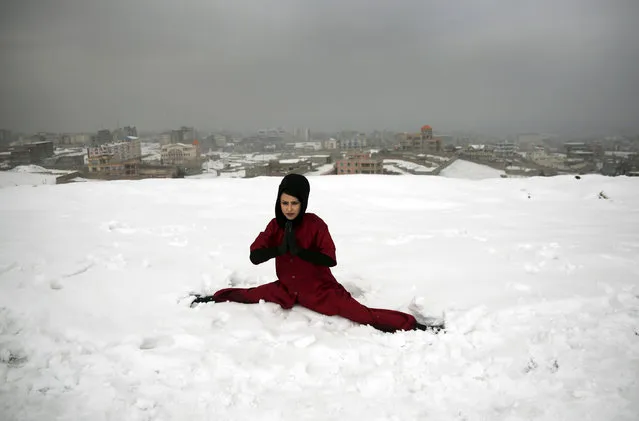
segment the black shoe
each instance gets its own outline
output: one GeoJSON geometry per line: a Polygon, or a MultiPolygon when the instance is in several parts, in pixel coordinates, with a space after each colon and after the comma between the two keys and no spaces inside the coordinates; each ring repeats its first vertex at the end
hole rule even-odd
{"type": "Polygon", "coordinates": [[[441,333],[439,332],[445,333],[445,325],[444,323],[438,324],[429,324],[429,325],[416,322],[414,329],[415,330],[428,331],[436,334],[441,333]]]}
{"type": "Polygon", "coordinates": [[[198,294],[194,294],[195,299],[191,302],[190,307],[192,308],[196,306],[201,303],[205,303],[214,301],[214,300],[212,295],[204,296],[198,294]]]}

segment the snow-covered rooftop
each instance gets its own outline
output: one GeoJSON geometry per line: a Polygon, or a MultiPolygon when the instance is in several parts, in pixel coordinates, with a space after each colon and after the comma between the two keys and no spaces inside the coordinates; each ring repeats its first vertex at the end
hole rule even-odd
{"type": "Polygon", "coordinates": [[[21,165],[7,171],[0,171],[0,188],[7,187],[11,187],[25,185],[35,186],[42,185],[52,185],[56,184],[57,177],[67,174],[75,172],[75,171],[49,169],[36,165],[21,165]]]}
{"type": "Polygon", "coordinates": [[[299,158],[293,158],[289,159],[283,159],[279,160],[279,163],[284,164],[294,164],[299,163],[304,161],[303,159],[299,158]]]}
{"type": "Polygon", "coordinates": [[[383,162],[385,167],[392,170],[394,169],[398,172],[405,174],[410,174],[410,171],[417,173],[429,173],[435,170],[437,167],[428,167],[408,161],[395,159],[384,159],[383,162]]]}

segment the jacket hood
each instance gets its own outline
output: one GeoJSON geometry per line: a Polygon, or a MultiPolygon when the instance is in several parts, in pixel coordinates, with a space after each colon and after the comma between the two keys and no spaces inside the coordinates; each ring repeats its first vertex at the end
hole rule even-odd
{"type": "Polygon", "coordinates": [[[310,191],[310,184],[305,176],[297,174],[287,174],[282,180],[279,186],[275,207],[275,213],[278,224],[283,228],[288,220],[282,212],[280,204],[280,200],[282,192],[295,197],[300,201],[300,212],[296,218],[292,221],[294,226],[299,225],[302,220],[307,208],[310,191]]]}

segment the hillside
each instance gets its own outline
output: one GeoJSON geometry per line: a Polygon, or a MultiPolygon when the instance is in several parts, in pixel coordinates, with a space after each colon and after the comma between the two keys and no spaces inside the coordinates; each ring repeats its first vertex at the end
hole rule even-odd
{"type": "Polygon", "coordinates": [[[209,293],[229,285],[252,286],[275,280],[273,261],[255,267],[248,261],[248,246],[272,217],[278,178],[150,180],[7,187],[0,191],[0,410],[5,420],[168,420],[325,419],[550,420],[635,420],[639,412],[639,236],[639,179],[600,176],[470,180],[442,177],[312,176],[309,209],[326,220],[337,247],[336,277],[365,305],[446,316],[449,328],[444,336],[412,331],[387,334],[335,317],[326,317],[297,307],[288,312],[271,303],[249,305],[222,303],[189,308],[188,292],[209,293]]]}

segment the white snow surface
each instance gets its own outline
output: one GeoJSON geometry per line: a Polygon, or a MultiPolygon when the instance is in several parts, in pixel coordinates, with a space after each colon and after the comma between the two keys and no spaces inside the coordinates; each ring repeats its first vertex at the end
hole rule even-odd
{"type": "Polygon", "coordinates": [[[391,159],[383,159],[384,167],[393,171],[398,172],[402,174],[411,174],[410,171],[414,171],[418,173],[429,173],[435,170],[437,167],[428,167],[408,161],[403,160],[391,159]]]}
{"type": "Polygon", "coordinates": [[[0,188],[24,185],[32,186],[47,185],[55,185],[56,183],[57,176],[52,174],[38,173],[24,173],[8,171],[0,171],[0,188]]]}
{"type": "Polygon", "coordinates": [[[470,180],[435,177],[343,176],[312,177],[309,209],[327,222],[337,247],[338,266],[332,272],[364,305],[447,316],[448,333],[436,335],[419,331],[383,333],[338,317],[326,317],[298,307],[286,311],[274,304],[212,303],[189,308],[188,292],[210,293],[229,285],[248,287],[275,280],[273,261],[255,266],[248,261],[249,245],[271,218],[279,177],[151,180],[8,187],[0,190],[0,410],[1,420],[346,420],[637,420],[639,409],[639,178],[608,178],[600,176],[470,180]]]}
{"type": "Polygon", "coordinates": [[[55,185],[58,176],[72,172],[73,171],[48,169],[37,165],[21,165],[7,171],[0,171],[0,188],[7,187],[11,187],[23,185],[33,186],[46,185],[55,185]]]}
{"type": "Polygon", "coordinates": [[[481,180],[483,179],[498,178],[506,172],[504,171],[495,169],[491,167],[464,160],[460,160],[458,159],[440,172],[440,176],[449,178],[470,179],[481,180]]]}

